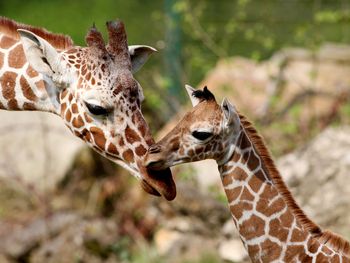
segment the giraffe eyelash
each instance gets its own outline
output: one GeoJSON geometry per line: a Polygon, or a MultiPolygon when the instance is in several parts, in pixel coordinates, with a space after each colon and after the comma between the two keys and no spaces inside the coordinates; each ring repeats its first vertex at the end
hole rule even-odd
{"type": "Polygon", "coordinates": [[[193,131],[192,134],[192,136],[199,140],[203,141],[211,137],[212,135],[213,137],[213,133],[209,132],[199,131],[193,131]]]}
{"type": "Polygon", "coordinates": [[[90,113],[94,115],[101,116],[108,115],[109,111],[105,108],[101,106],[93,104],[87,103],[89,102],[84,102],[86,106],[90,113]]]}

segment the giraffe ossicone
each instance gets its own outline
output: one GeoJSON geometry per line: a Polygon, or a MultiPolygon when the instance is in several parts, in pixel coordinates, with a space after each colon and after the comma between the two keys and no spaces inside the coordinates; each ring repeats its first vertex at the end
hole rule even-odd
{"type": "Polygon", "coordinates": [[[235,109],[233,105],[225,98],[220,106],[216,101],[214,96],[206,87],[202,90],[195,90],[191,87],[185,86],[194,106],[173,129],[158,142],[149,148],[145,165],[154,169],[163,169],[178,164],[206,159],[216,159],[233,220],[252,262],[350,262],[350,245],[348,241],[329,231],[325,231],[309,219],[296,203],[274,164],[269,152],[262,139],[249,121],[235,109]]]}
{"type": "Polygon", "coordinates": [[[144,98],[141,86],[132,75],[139,70],[151,54],[157,50],[151,47],[140,45],[128,46],[126,33],[124,25],[121,21],[111,21],[106,23],[109,37],[109,41],[106,45],[102,35],[94,26],[87,32],[86,39],[87,47],[75,46],[69,36],[51,33],[43,29],[18,23],[7,18],[0,17],[0,109],[9,110],[33,110],[50,112],[61,116],[67,126],[75,135],[83,140],[92,148],[109,159],[121,165],[141,180],[142,187],[149,193],[156,195],[161,195],[170,201],[176,197],[176,190],[170,170],[154,171],[143,166],[143,160],[148,149],[154,142],[147,124],[141,112],[141,104],[144,98]]]}

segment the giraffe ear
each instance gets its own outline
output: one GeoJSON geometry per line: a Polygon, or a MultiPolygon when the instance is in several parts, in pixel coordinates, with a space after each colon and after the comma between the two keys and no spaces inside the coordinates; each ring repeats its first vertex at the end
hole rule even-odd
{"type": "Polygon", "coordinates": [[[131,61],[132,65],[132,73],[134,73],[138,71],[144,64],[148,59],[151,54],[158,51],[154,48],[149,46],[143,45],[132,45],[128,47],[131,61]]]}
{"type": "Polygon", "coordinates": [[[224,119],[224,123],[225,127],[231,127],[236,128],[240,126],[240,119],[236,109],[226,98],[224,98],[221,104],[222,112],[223,110],[224,119]]]}
{"type": "Polygon", "coordinates": [[[196,98],[198,97],[193,96],[193,94],[195,91],[195,89],[188,85],[185,85],[185,89],[186,89],[188,95],[189,95],[191,102],[194,108],[199,102],[200,104],[200,99],[196,98]]]}
{"type": "Polygon", "coordinates": [[[60,73],[62,70],[59,65],[60,56],[56,49],[52,46],[47,41],[31,32],[23,29],[18,29],[23,47],[24,52],[28,62],[36,71],[50,77],[57,73],[60,73]]]}

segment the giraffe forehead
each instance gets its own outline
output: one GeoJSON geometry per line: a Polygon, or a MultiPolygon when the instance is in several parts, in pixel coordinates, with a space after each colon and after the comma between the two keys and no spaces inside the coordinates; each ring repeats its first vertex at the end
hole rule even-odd
{"type": "Polygon", "coordinates": [[[75,67],[79,76],[81,86],[99,86],[108,89],[115,89],[114,93],[118,93],[127,88],[138,90],[138,84],[135,80],[130,70],[119,66],[113,60],[114,56],[106,52],[94,52],[88,48],[75,47],[63,53],[63,57],[70,66],[75,67]]]}
{"type": "Polygon", "coordinates": [[[203,101],[193,108],[189,115],[189,119],[190,118],[194,121],[205,121],[212,122],[216,120],[220,120],[222,116],[220,106],[214,101],[203,101]]]}
{"type": "Polygon", "coordinates": [[[199,130],[203,131],[212,132],[215,128],[215,127],[212,122],[208,121],[210,120],[205,120],[203,121],[195,121],[190,123],[190,125],[189,130],[191,131],[195,130],[199,130]]]}

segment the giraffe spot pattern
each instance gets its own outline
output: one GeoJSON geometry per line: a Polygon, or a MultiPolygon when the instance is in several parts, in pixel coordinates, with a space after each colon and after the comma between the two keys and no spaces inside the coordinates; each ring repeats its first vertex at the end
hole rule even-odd
{"type": "Polygon", "coordinates": [[[125,144],[124,139],[121,137],[120,136],[119,142],[118,142],[120,147],[123,147],[125,144]]]}
{"type": "Polygon", "coordinates": [[[261,258],[263,262],[270,262],[274,260],[276,260],[280,257],[282,250],[282,248],[276,243],[271,241],[271,240],[268,239],[261,243],[261,248],[264,252],[264,253],[261,258]]]}
{"type": "Polygon", "coordinates": [[[147,132],[146,124],[145,126],[144,124],[140,122],[139,126],[137,127],[140,132],[142,137],[145,137],[147,132]]]}
{"type": "Polygon", "coordinates": [[[258,237],[263,236],[265,233],[265,221],[259,217],[253,214],[250,218],[242,222],[239,227],[240,229],[240,231],[244,237],[248,240],[258,237]]]}
{"type": "Polygon", "coordinates": [[[4,49],[8,49],[9,48],[15,44],[16,44],[16,40],[13,39],[5,35],[1,38],[0,43],[0,47],[4,49]]]}
{"type": "Polygon", "coordinates": [[[278,238],[281,242],[285,242],[287,239],[289,233],[289,229],[288,228],[284,228],[281,224],[281,222],[279,219],[275,218],[276,219],[272,219],[269,224],[269,235],[273,237],[278,238]]]}
{"type": "Polygon", "coordinates": [[[23,105],[23,109],[25,110],[32,111],[36,110],[35,105],[32,103],[24,102],[23,105]]]}
{"type": "Polygon", "coordinates": [[[16,73],[12,72],[5,72],[0,78],[0,82],[2,89],[2,94],[5,99],[10,100],[15,98],[15,92],[14,90],[15,86],[15,82],[17,75],[16,73]]]}
{"type": "Polygon", "coordinates": [[[328,248],[325,246],[323,246],[321,250],[323,250],[321,251],[327,255],[331,255],[332,253],[332,251],[328,248]]]}
{"type": "Polygon", "coordinates": [[[304,246],[300,245],[295,245],[289,244],[287,247],[284,258],[284,261],[282,262],[296,262],[296,259],[298,259],[300,252],[300,251],[304,251],[304,246]]]}
{"type": "Polygon", "coordinates": [[[245,181],[247,178],[248,177],[246,173],[242,168],[238,167],[237,167],[233,170],[232,175],[233,173],[233,179],[236,180],[241,181],[245,181]]]}
{"type": "Polygon", "coordinates": [[[61,115],[64,116],[64,114],[67,108],[67,104],[65,103],[61,103],[61,115]]]}
{"type": "Polygon", "coordinates": [[[103,130],[102,130],[99,128],[95,127],[91,127],[90,130],[91,134],[94,139],[95,144],[102,150],[106,149],[105,148],[106,140],[103,130]]]}
{"type": "Polygon", "coordinates": [[[280,216],[280,219],[282,227],[288,228],[289,229],[292,225],[294,216],[293,218],[293,216],[290,210],[288,210],[280,216]]]}
{"type": "Polygon", "coordinates": [[[239,147],[242,150],[244,150],[251,147],[251,144],[247,136],[243,133],[241,133],[241,135],[239,147]]]}
{"type": "Polygon", "coordinates": [[[147,151],[143,145],[138,145],[140,146],[136,147],[135,151],[136,155],[140,157],[145,155],[147,151]]]}
{"type": "Polygon", "coordinates": [[[90,123],[94,120],[89,116],[88,115],[85,111],[84,114],[84,118],[87,123],[90,123]]]}
{"type": "Polygon", "coordinates": [[[8,59],[9,66],[13,68],[22,68],[26,62],[26,58],[23,50],[22,45],[19,45],[14,48],[14,49],[10,51],[8,59]]]}
{"type": "MultiPolygon", "coordinates": [[[[298,257],[299,261],[299,262],[306,263],[311,263],[313,262],[313,258],[311,256],[303,254],[301,256],[300,253],[298,257]]],[[[320,261],[321,262],[320,263],[324,262],[325,263],[325,262],[326,261],[320,261]]],[[[330,262],[327,260],[326,262],[330,262]]],[[[319,261],[315,261],[318,263],[319,261]]]]}
{"type": "Polygon", "coordinates": [[[283,200],[279,197],[278,199],[272,202],[269,202],[269,199],[265,198],[260,198],[258,202],[257,201],[256,209],[268,217],[279,212],[285,208],[285,204],[283,200]]]}
{"type": "Polygon", "coordinates": [[[112,143],[111,142],[108,146],[108,149],[107,149],[109,153],[113,154],[114,155],[119,155],[119,153],[116,146],[112,143]]]}
{"type": "Polygon", "coordinates": [[[132,150],[131,149],[127,149],[129,150],[124,151],[123,156],[123,158],[126,162],[131,163],[134,161],[134,155],[132,150]]]}
{"type": "Polygon", "coordinates": [[[4,55],[1,51],[0,53],[0,68],[2,68],[4,63],[4,55]]]}
{"type": "Polygon", "coordinates": [[[260,166],[260,161],[254,153],[250,154],[250,157],[247,164],[249,169],[252,171],[253,171],[260,166]]]}
{"type": "Polygon", "coordinates": [[[72,113],[77,114],[79,112],[78,107],[76,103],[73,103],[71,106],[72,113]]]}
{"type": "Polygon", "coordinates": [[[229,201],[232,202],[236,200],[240,195],[242,191],[242,187],[237,187],[233,189],[225,189],[225,192],[229,201]]]}
{"type": "Polygon", "coordinates": [[[91,142],[91,137],[90,133],[88,129],[84,128],[81,133],[84,140],[88,142],[91,142]]]}
{"type": "Polygon", "coordinates": [[[141,140],[141,139],[136,132],[132,129],[131,129],[129,125],[128,125],[125,130],[125,137],[128,143],[133,144],[135,142],[137,142],[141,140]]]}
{"type": "Polygon", "coordinates": [[[262,186],[263,182],[256,174],[253,176],[251,176],[248,182],[248,184],[251,190],[256,193],[259,191],[262,186]]]}
{"type": "Polygon", "coordinates": [[[294,228],[292,233],[291,242],[300,242],[304,241],[306,237],[305,233],[300,230],[296,228],[294,228]]]}
{"type": "Polygon", "coordinates": [[[316,258],[316,262],[328,262],[329,260],[328,261],[329,258],[323,254],[322,253],[318,253],[317,257],[316,258]]]}
{"type": "Polygon", "coordinates": [[[26,79],[22,76],[21,75],[20,82],[21,87],[24,97],[31,101],[36,101],[38,99],[36,95],[34,93],[32,89],[26,79]]]}
{"type": "Polygon", "coordinates": [[[65,114],[65,118],[68,123],[72,122],[71,121],[72,115],[70,110],[68,109],[65,114]]]}
{"type": "Polygon", "coordinates": [[[84,122],[81,116],[79,115],[73,119],[72,124],[74,127],[79,129],[80,128],[84,126],[84,122]]]}
{"type": "Polygon", "coordinates": [[[37,71],[36,71],[30,66],[29,65],[26,71],[26,75],[27,73],[28,77],[33,78],[38,76],[39,75],[37,71]]]}
{"type": "Polygon", "coordinates": [[[244,211],[252,210],[253,209],[253,205],[250,203],[243,202],[236,205],[230,206],[230,209],[233,216],[238,220],[242,217],[244,211]]]}
{"type": "Polygon", "coordinates": [[[237,162],[238,162],[241,157],[241,155],[235,151],[233,154],[232,159],[232,161],[236,163],[237,162]]]}
{"type": "Polygon", "coordinates": [[[8,108],[11,110],[19,110],[19,107],[16,99],[11,99],[9,100],[8,101],[8,108]]]}
{"type": "Polygon", "coordinates": [[[45,91],[46,90],[45,86],[45,82],[42,80],[35,82],[35,85],[39,91],[40,90],[45,91]]]}
{"type": "Polygon", "coordinates": [[[315,254],[318,250],[319,246],[319,242],[317,242],[313,239],[309,239],[307,243],[307,246],[310,253],[315,254]]]}
{"type": "Polygon", "coordinates": [[[240,197],[242,201],[252,201],[254,200],[254,196],[250,193],[247,187],[244,187],[242,193],[241,197],[240,197]]]}
{"type": "Polygon", "coordinates": [[[247,250],[253,261],[254,262],[259,262],[259,258],[258,254],[259,256],[261,249],[260,251],[260,246],[258,245],[248,245],[247,250]],[[256,261],[255,259],[256,257],[256,261]]]}

